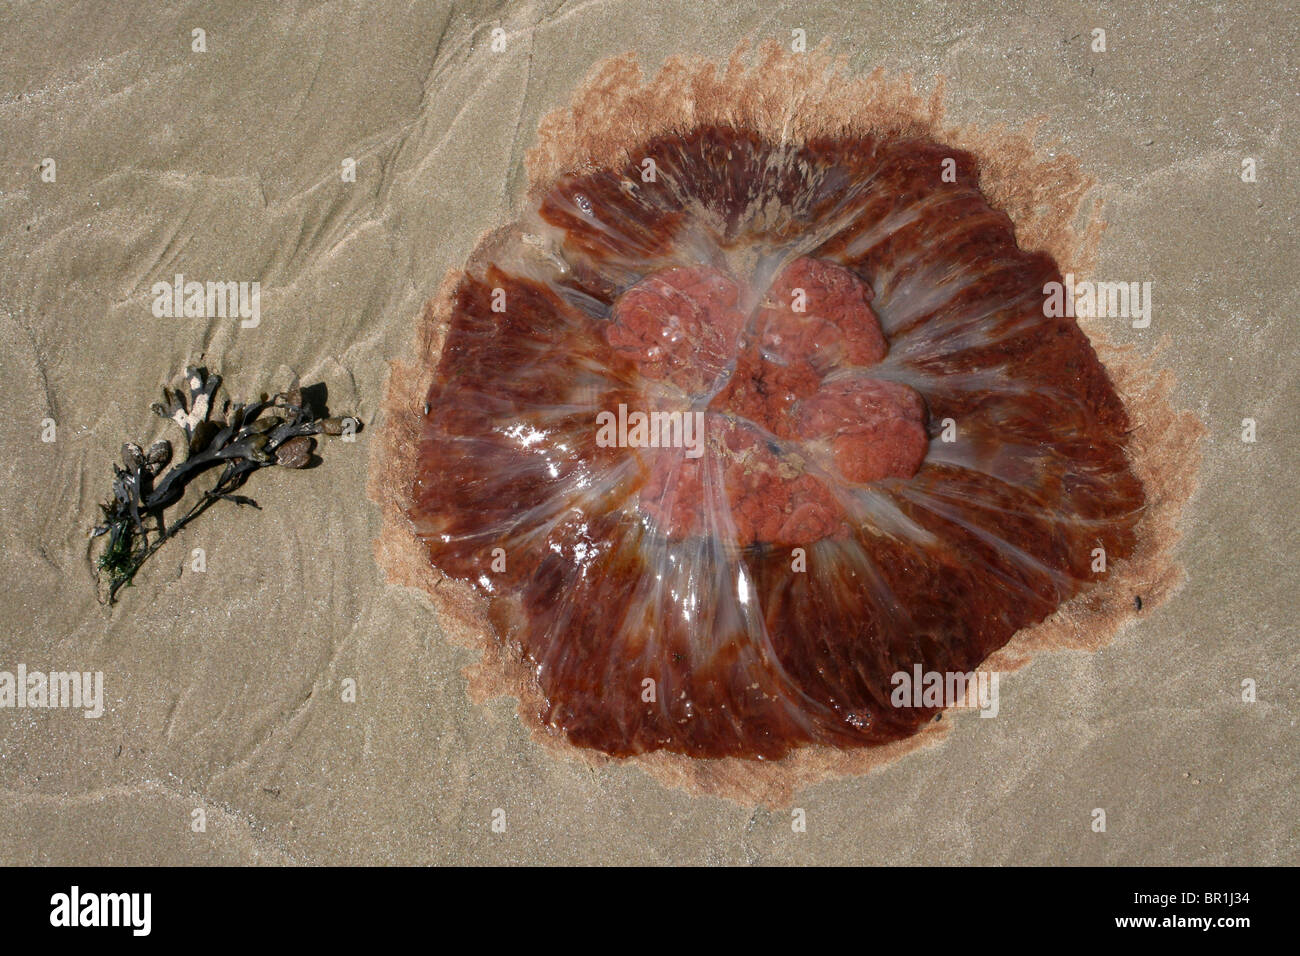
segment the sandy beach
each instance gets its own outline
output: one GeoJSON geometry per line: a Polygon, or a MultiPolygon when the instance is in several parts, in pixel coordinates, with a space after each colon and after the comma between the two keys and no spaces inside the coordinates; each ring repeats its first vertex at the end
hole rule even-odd
{"type": "Polygon", "coordinates": [[[0,670],[102,672],[103,715],[67,708],[0,708],[0,862],[7,864],[1300,864],[1299,628],[1295,620],[1297,375],[1298,43],[1296,18],[1263,2],[1218,9],[1123,3],[746,4],[579,2],[399,4],[125,4],[101,21],[45,2],[0,14],[0,469],[7,479],[0,544],[0,670]],[[1003,679],[997,720],[960,711],[944,738],[864,775],[821,781],[794,795],[807,832],[792,831],[791,808],[758,807],[671,787],[632,764],[568,760],[533,740],[509,698],[472,701],[464,672],[479,655],[453,641],[426,595],[390,582],[373,554],[383,518],[366,493],[391,361],[409,357],[421,308],[484,235],[519,216],[538,127],[605,58],[633,51],[648,74],[671,56],[724,62],[740,41],[789,43],[797,29],[859,74],[910,72],[922,94],[944,79],[948,123],[985,129],[1036,124],[1043,154],[1076,156],[1105,212],[1095,275],[1153,282],[1151,327],[1109,326],[1107,334],[1176,378],[1171,400],[1204,424],[1200,471],[1174,553],[1186,580],[1165,604],[1138,613],[1099,651],[1048,651],[1003,679]],[[220,504],[164,547],[111,608],[98,600],[90,539],[123,442],[176,436],[148,408],[187,363],[211,367],[233,399],[321,381],[332,411],[366,423],[356,441],[323,444],[318,468],[261,470],[244,489],[261,508],[220,504]],[[177,279],[260,282],[256,318],[159,316],[153,286],[177,279]],[[1094,809],[1106,809],[1106,832],[1093,831],[1094,809]]]}

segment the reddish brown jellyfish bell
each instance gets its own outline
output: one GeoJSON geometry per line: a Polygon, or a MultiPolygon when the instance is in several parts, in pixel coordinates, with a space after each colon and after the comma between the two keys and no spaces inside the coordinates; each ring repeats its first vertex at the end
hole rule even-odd
{"type": "Polygon", "coordinates": [[[1044,288],[1088,267],[1101,225],[1073,228],[1088,186],[1073,159],[1044,159],[1029,133],[945,128],[937,94],[925,101],[882,72],[856,81],[819,56],[787,56],[769,47],[750,71],[740,53],[722,70],[672,61],[647,85],[629,57],[605,63],[569,107],[546,118],[529,161],[532,186],[520,221],[491,233],[424,312],[418,361],[395,365],[372,491],[387,515],[380,558],[399,580],[426,588],[457,631],[486,650],[475,686],[520,697],[522,717],[555,745],[640,762],[658,773],[743,800],[776,800],[817,774],[857,772],[943,731],[935,715],[954,701],[899,700],[899,674],[965,675],[1017,665],[1039,646],[1091,646],[1108,638],[1142,592],[1149,608],[1179,580],[1168,553],[1194,464],[1196,421],[1169,408],[1166,381],[1093,329],[1044,308],[1044,288]]]}

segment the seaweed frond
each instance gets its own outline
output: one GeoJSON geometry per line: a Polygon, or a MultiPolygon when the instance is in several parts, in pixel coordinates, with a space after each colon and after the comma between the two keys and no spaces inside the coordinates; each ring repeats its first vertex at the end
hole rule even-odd
{"type": "Polygon", "coordinates": [[[237,493],[254,470],[275,465],[298,469],[314,464],[315,435],[354,435],[362,426],[356,417],[318,417],[299,387],[249,403],[222,402],[219,417],[213,417],[221,378],[204,367],[186,367],[184,388],[163,388],[163,400],[150,406],[156,414],[176,425],[184,434],[184,459],[167,468],[173,457],[173,446],[165,439],[154,442],[147,451],[131,441],[122,446],[122,465],[115,465],[111,497],[101,507],[104,521],[92,530],[91,537],[108,536],[96,563],[109,605],[116,602],[119,590],[130,584],[144,562],[174,535],[219,500],[257,507],[255,500],[237,493]],[[180,503],[190,482],[200,474],[219,467],[215,486],[203,492],[184,513],[169,522],[166,512],[180,503]]]}

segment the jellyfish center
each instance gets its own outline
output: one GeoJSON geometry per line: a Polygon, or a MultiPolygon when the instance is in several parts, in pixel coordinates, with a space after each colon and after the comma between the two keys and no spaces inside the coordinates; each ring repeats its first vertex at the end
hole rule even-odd
{"type": "Polygon", "coordinates": [[[842,502],[853,486],[914,475],[923,462],[928,442],[923,399],[909,386],[873,377],[870,370],[885,357],[888,346],[871,304],[872,290],[858,275],[834,263],[802,256],[784,267],[765,288],[755,288],[722,269],[707,265],[672,268],[650,274],[625,291],[615,303],[605,336],[613,350],[630,364],[635,406],[646,418],[629,417],[644,428],[638,435],[629,430],[628,453],[637,456],[643,478],[638,500],[641,511],[658,531],[676,539],[701,534],[719,535],[742,545],[811,543],[850,528],[842,502]]]}

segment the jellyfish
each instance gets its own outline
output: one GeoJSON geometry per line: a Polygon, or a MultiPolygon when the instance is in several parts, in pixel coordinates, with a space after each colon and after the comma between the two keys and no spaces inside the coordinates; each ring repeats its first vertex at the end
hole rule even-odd
{"type": "Polygon", "coordinates": [[[517,222],[486,235],[464,268],[453,271],[420,317],[418,357],[393,367],[373,494],[386,513],[379,557],[397,580],[424,588],[484,653],[479,685],[519,697],[521,718],[557,748],[641,764],[714,792],[773,795],[819,774],[857,772],[944,732],[935,719],[953,701],[898,700],[899,674],[967,674],[1019,665],[1039,646],[1093,646],[1110,637],[1142,593],[1149,607],[1176,586],[1179,572],[1169,553],[1195,457],[1196,422],[1170,405],[1168,377],[1044,306],[1044,288],[1090,266],[1101,228],[1096,209],[1077,227],[1090,183],[1069,157],[1044,157],[1031,131],[983,133],[944,126],[941,87],[928,100],[883,71],[855,79],[823,54],[795,56],[767,46],[750,69],[741,50],[723,67],[672,60],[648,83],[629,56],[606,62],[567,106],[543,121],[529,164],[530,188],[517,222]]]}

